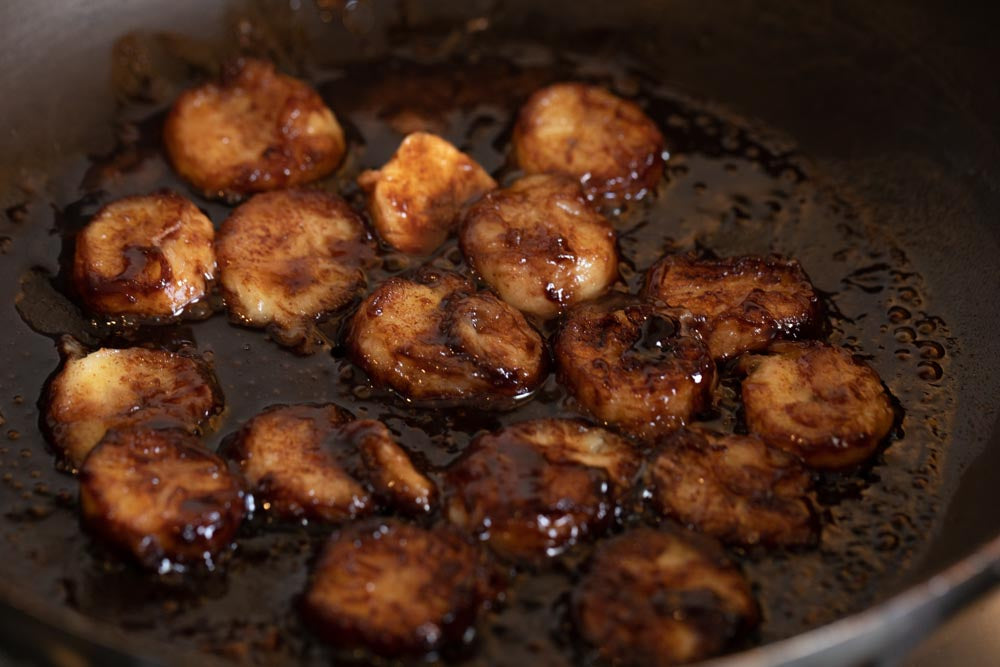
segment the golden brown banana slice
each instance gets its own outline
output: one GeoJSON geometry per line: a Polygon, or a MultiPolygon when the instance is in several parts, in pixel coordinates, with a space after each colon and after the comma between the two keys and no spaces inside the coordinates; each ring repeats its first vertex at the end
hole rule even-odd
{"type": "Polygon", "coordinates": [[[310,624],[323,640],[345,648],[364,648],[382,655],[420,654],[466,640],[480,612],[495,595],[496,577],[479,550],[455,532],[443,527],[428,529],[394,520],[383,520],[348,525],[330,538],[313,572],[303,600],[303,611],[310,624]]]}
{"type": "Polygon", "coordinates": [[[618,261],[614,231],[608,220],[590,207],[576,181],[556,174],[523,177],[508,188],[489,193],[466,213],[460,232],[461,249],[469,265],[507,302],[525,312],[545,318],[553,317],[572,305],[601,295],[617,277],[618,261]]]}
{"type": "Polygon", "coordinates": [[[182,430],[139,427],[110,431],[85,460],[80,473],[80,504],[84,524],[94,533],[113,546],[131,554],[147,567],[163,569],[173,566],[209,562],[233,540],[245,512],[244,496],[237,477],[231,474],[224,461],[204,449],[197,438],[182,430]]]}
{"type": "Polygon", "coordinates": [[[365,283],[364,265],[373,255],[362,220],[344,200],[336,196],[316,191],[288,190],[257,195],[237,208],[221,227],[216,244],[221,289],[231,314],[238,322],[257,327],[271,326],[277,340],[292,346],[307,337],[315,320],[344,306],[352,300],[365,283]]]}
{"type": "Polygon", "coordinates": [[[800,456],[808,466],[825,469],[847,468],[868,459],[888,433],[894,422],[894,412],[888,395],[875,371],[844,349],[817,342],[803,343],[779,343],[772,346],[772,354],[749,357],[744,364],[750,371],[741,384],[747,427],[770,444],[800,456]]]}
{"type": "Polygon", "coordinates": [[[631,486],[639,465],[639,457],[627,441],[603,428],[590,426],[581,420],[559,419],[539,419],[509,426],[495,433],[479,436],[446,471],[447,497],[444,514],[456,525],[475,534],[498,553],[510,558],[528,561],[557,555],[574,544],[601,535],[613,521],[620,502],[631,486]]]}
{"type": "Polygon", "coordinates": [[[719,259],[698,259],[684,255],[668,255],[652,267],[647,275],[644,291],[648,297],[687,311],[685,317],[691,327],[700,333],[715,359],[733,358],[744,352],[765,349],[773,339],[791,338],[816,333],[822,324],[822,308],[817,294],[799,262],[778,257],[743,256],[719,259]]]}
{"type": "Polygon", "coordinates": [[[277,72],[272,63],[246,58],[226,66],[220,79],[183,92],[174,103],[164,126],[164,142],[171,160],[178,173],[207,196],[234,199],[248,194],[304,184],[329,174],[340,164],[346,148],[343,132],[335,117],[315,90],[302,81],[277,72]]]}
{"type": "Polygon", "coordinates": [[[273,406],[249,421],[239,432],[232,445],[231,456],[238,460],[257,502],[279,518],[339,522],[370,514],[376,509],[376,497],[407,513],[425,513],[431,509],[436,497],[436,490],[432,482],[416,470],[405,451],[394,440],[383,423],[372,420],[354,420],[351,414],[335,405],[311,405],[273,406]]]}
{"type": "Polygon", "coordinates": [[[190,201],[168,190],[149,195],[128,197],[104,205],[76,237],[73,276],[75,289],[89,310],[106,315],[130,315],[151,319],[171,318],[180,315],[185,308],[205,296],[216,269],[213,248],[214,229],[210,220],[190,201]]]}
{"type": "Polygon", "coordinates": [[[652,305],[616,295],[596,303],[583,305],[571,311],[556,338],[554,349],[560,379],[581,406],[600,419],[630,434],[643,438],[654,437],[674,431],[689,421],[693,415],[710,406],[717,371],[706,347],[698,338],[680,333],[676,323],[652,305]]]}
{"type": "Polygon", "coordinates": [[[414,132],[405,138],[390,161],[379,170],[362,172],[357,181],[368,195],[368,205],[374,226],[380,237],[391,246],[403,252],[424,255],[436,249],[456,226],[462,208],[498,186],[496,182],[479,164],[441,137],[423,132],[414,132]]]}
{"type": "Polygon", "coordinates": [[[108,430],[141,423],[171,423],[196,432],[223,407],[222,394],[212,373],[202,361],[179,354],[142,348],[111,349],[103,348],[84,356],[83,351],[71,353],[48,387],[45,414],[45,425],[53,445],[77,468],[108,430]]]}
{"type": "Polygon", "coordinates": [[[585,574],[573,594],[572,609],[577,628],[584,639],[608,662],[617,665],[673,665],[693,662],[720,653],[743,630],[754,626],[759,620],[759,611],[746,580],[736,567],[729,563],[717,546],[696,535],[639,528],[598,546],[585,574]]]}
{"type": "Polygon", "coordinates": [[[580,179],[590,199],[622,199],[641,198],[646,192],[655,190],[662,174],[664,139],[654,122],[635,104],[620,98],[601,87],[576,83],[558,83],[535,92],[521,110],[513,133],[513,144],[517,162],[526,173],[564,173],[580,179]]]}
{"type": "Polygon", "coordinates": [[[795,456],[768,445],[757,437],[718,433],[702,429],[686,429],[678,432],[664,442],[648,469],[648,487],[654,503],[662,512],[699,531],[731,543],[750,545],[761,543],[768,545],[805,545],[815,541],[818,524],[809,499],[810,475],[795,456]]]}
{"type": "Polygon", "coordinates": [[[349,327],[347,342],[351,358],[377,382],[390,387],[408,399],[462,401],[517,398],[528,394],[544,379],[546,371],[542,339],[519,312],[489,292],[478,291],[470,280],[458,274],[425,268],[408,278],[393,278],[380,285],[360,306],[349,327]]]}

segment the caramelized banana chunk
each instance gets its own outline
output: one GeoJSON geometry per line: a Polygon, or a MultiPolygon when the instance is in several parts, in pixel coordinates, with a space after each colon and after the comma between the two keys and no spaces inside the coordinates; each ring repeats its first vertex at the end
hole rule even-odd
{"type": "Polygon", "coordinates": [[[238,479],[230,473],[224,461],[203,449],[196,437],[177,429],[153,429],[141,427],[110,431],[85,460],[80,473],[80,503],[84,524],[94,533],[113,546],[131,554],[147,567],[158,568],[202,562],[209,562],[231,543],[244,516],[245,503],[238,479]]]}
{"type": "Polygon", "coordinates": [[[77,236],[73,268],[73,280],[77,292],[89,310],[106,315],[133,315],[141,318],[158,319],[177,317],[189,305],[203,298],[214,275],[215,259],[212,246],[214,231],[211,221],[190,201],[172,192],[164,191],[150,195],[127,197],[110,203],[103,207],[77,236]]]}
{"type": "Polygon", "coordinates": [[[365,284],[364,263],[373,256],[362,221],[343,199],[317,191],[290,190],[257,195],[236,209],[221,227],[216,244],[221,288],[231,315],[239,322],[258,327],[271,325],[278,341],[292,346],[307,337],[315,320],[346,305],[365,284]]]}
{"type": "Polygon", "coordinates": [[[572,310],[555,340],[555,355],[560,379],[581,406],[600,419],[638,437],[653,437],[674,431],[689,421],[691,416],[709,407],[715,383],[716,369],[706,347],[698,338],[680,333],[675,322],[651,305],[616,296],[597,303],[584,305],[572,310]]]}
{"type": "Polygon", "coordinates": [[[429,512],[437,496],[434,484],[415,468],[406,452],[397,444],[384,424],[373,420],[354,420],[350,413],[333,404],[315,405],[273,406],[249,421],[238,433],[230,454],[238,460],[256,498],[274,515],[288,519],[307,519],[338,522],[369,514],[376,509],[375,500],[379,499],[406,513],[415,514],[429,512]]]}
{"type": "Polygon", "coordinates": [[[686,429],[676,433],[663,444],[648,470],[648,486],[654,503],[664,513],[699,531],[731,543],[750,545],[761,543],[768,545],[803,545],[815,542],[817,523],[808,495],[811,482],[810,476],[795,456],[768,445],[757,437],[718,433],[701,429],[686,429]]]}
{"type": "Polygon", "coordinates": [[[508,188],[488,194],[467,212],[460,233],[461,249],[468,263],[505,301],[525,312],[545,318],[553,317],[570,306],[602,294],[617,277],[618,260],[614,231],[608,220],[591,208],[576,182],[564,176],[540,175],[520,179],[508,188]]]}
{"type": "Polygon", "coordinates": [[[513,143],[518,164],[527,173],[563,173],[579,178],[590,199],[638,199],[656,187],[662,175],[664,140],[659,130],[637,105],[614,95],[604,88],[576,83],[559,83],[535,92],[521,110],[514,130],[513,143]]]}
{"type": "Polygon", "coordinates": [[[345,152],[345,141],[342,129],[317,92],[302,81],[277,72],[271,63],[252,59],[240,59],[225,68],[220,81],[206,83],[181,94],[170,111],[164,129],[164,141],[171,160],[178,173],[207,196],[233,200],[248,194],[304,184],[329,174],[340,164],[345,152]]]}
{"type": "Polygon", "coordinates": [[[203,362],[185,355],[141,348],[114,349],[104,348],[85,355],[81,352],[71,354],[48,387],[45,416],[45,426],[54,447],[77,468],[108,430],[138,423],[172,423],[196,432],[223,408],[223,398],[213,375],[203,362]]]}
{"type": "Polygon", "coordinates": [[[379,170],[362,172],[357,181],[367,194],[372,221],[380,237],[391,246],[403,252],[423,255],[434,251],[455,227],[462,208],[498,186],[492,177],[471,158],[440,137],[424,132],[415,132],[406,137],[391,160],[379,170]]]}
{"type": "Polygon", "coordinates": [[[482,399],[507,399],[525,396],[544,379],[546,369],[542,339],[519,312],[489,292],[478,291],[470,280],[457,274],[424,268],[410,278],[392,278],[377,288],[359,308],[350,325],[347,342],[352,359],[377,382],[389,386],[408,399],[468,401],[482,399]]]}
{"type": "Polygon", "coordinates": [[[875,371],[844,349],[817,342],[775,344],[771,349],[773,354],[750,357],[745,363],[749,371],[741,386],[748,429],[770,444],[799,456],[808,466],[824,469],[841,469],[853,466],[869,458],[889,432],[894,422],[894,412],[888,395],[875,371]]]}
{"type": "Polygon", "coordinates": [[[539,419],[509,426],[495,433],[479,436],[447,470],[445,480],[448,489],[445,513],[453,523],[476,534],[500,554],[514,559],[531,560],[556,555],[576,543],[602,534],[613,521],[621,499],[630,488],[639,465],[638,455],[624,439],[602,428],[589,426],[582,421],[565,419],[539,419]]]}
{"type": "Polygon", "coordinates": [[[572,608],[577,627],[584,640],[596,649],[602,658],[615,665],[674,665],[697,661],[719,653],[742,631],[757,624],[759,611],[748,584],[738,569],[728,562],[718,547],[699,536],[639,528],[600,545],[573,595],[572,608]]]}
{"type": "Polygon", "coordinates": [[[672,255],[664,258],[649,270],[644,294],[669,306],[684,309],[688,324],[702,335],[715,359],[733,358],[744,352],[764,349],[775,339],[790,338],[817,333],[822,323],[822,308],[818,296],[798,261],[776,257],[745,256],[720,259],[698,259],[683,255],[672,255]]]}
{"type": "Polygon", "coordinates": [[[322,639],[345,648],[365,648],[375,653],[390,656],[421,654],[467,640],[480,612],[496,595],[496,577],[478,549],[457,533],[445,528],[426,529],[394,520],[364,522],[347,526],[331,537],[313,572],[303,600],[303,613],[322,639]]]}

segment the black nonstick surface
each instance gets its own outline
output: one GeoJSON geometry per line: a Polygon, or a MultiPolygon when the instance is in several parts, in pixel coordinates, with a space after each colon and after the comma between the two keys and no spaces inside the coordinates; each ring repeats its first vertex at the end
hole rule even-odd
{"type": "MultiPolygon", "coordinates": [[[[508,414],[415,410],[371,388],[338,349],[336,320],[322,328],[334,345],[300,357],[280,348],[262,333],[229,325],[224,315],[141,332],[119,331],[84,319],[63,296],[62,266],[75,232],[106,200],[167,186],[194,197],[171,173],[158,144],[162,111],[174,94],[238,51],[262,54],[314,83],[348,129],[351,149],[344,168],[322,185],[360,203],[352,178],[389,157],[409,123],[420,122],[460,145],[503,180],[517,175],[504,163],[513,112],[530,91],[550,81],[569,78],[599,82],[640,101],[664,131],[671,156],[657,199],[617,215],[626,282],[634,288],[642,273],[664,250],[700,248],[720,254],[777,251],[799,258],[829,300],[833,340],[867,356],[901,404],[903,416],[888,448],[860,472],[817,478],[824,515],[823,542],[817,550],[792,553],[736,552],[761,599],[766,621],[746,645],[769,644],[773,652],[750,654],[768,662],[788,658],[779,641],[853,614],[904,591],[933,617],[990,579],[968,567],[939,581],[954,598],[933,596],[917,582],[970,554],[997,534],[996,485],[991,483],[997,452],[998,289],[997,89],[989,72],[988,17],[946,15],[910,4],[814,6],[737,3],[708,10],[693,2],[534,6],[362,2],[286,8],[262,3],[224,7],[148,3],[142,12],[66,2],[61,13],[16,2],[4,9],[9,95],[0,103],[6,120],[0,250],[0,303],[5,310],[0,404],[6,441],[0,447],[5,627],[8,642],[42,661],[82,650],[98,662],[199,653],[262,663],[327,663],[332,654],[301,627],[293,605],[325,529],[251,523],[224,571],[186,578],[149,576],[105,554],[76,524],[76,480],[55,468],[36,424],[43,382],[59,365],[54,338],[70,332],[88,344],[194,346],[212,360],[226,394],[229,410],[208,444],[214,447],[243,421],[270,403],[333,400],[360,414],[384,419],[431,470],[448,463],[475,432],[541,414],[576,414],[552,378],[535,400],[508,414]]],[[[485,620],[477,645],[455,659],[493,664],[586,662],[565,619],[562,597],[587,549],[579,549],[544,571],[518,576],[505,609],[485,620]]],[[[882,628],[881,640],[841,654],[843,659],[895,650],[897,616],[886,610],[858,619],[833,645],[882,628]]],[[[714,419],[725,427],[740,426],[732,382],[714,419]]],[[[387,253],[369,285],[413,264],[387,253]]],[[[219,224],[228,208],[194,198],[219,224]]],[[[451,245],[433,260],[444,267],[461,261],[451,245]]]]}

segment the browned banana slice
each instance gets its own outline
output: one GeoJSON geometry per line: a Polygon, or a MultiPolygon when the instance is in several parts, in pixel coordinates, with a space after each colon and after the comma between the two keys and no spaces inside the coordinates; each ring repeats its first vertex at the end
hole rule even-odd
{"type": "Polygon", "coordinates": [[[278,341],[291,345],[301,342],[308,334],[315,319],[347,305],[365,283],[364,265],[373,255],[362,221],[346,202],[337,196],[315,191],[288,190],[257,195],[236,209],[221,227],[216,244],[221,288],[231,315],[244,324],[259,327],[272,325],[278,341]]]}
{"type": "Polygon", "coordinates": [[[164,141],[173,165],[180,175],[208,196],[232,199],[248,194],[304,184],[330,174],[340,163],[346,150],[343,132],[334,115],[316,92],[304,82],[276,71],[272,63],[251,59],[241,59],[225,68],[220,81],[207,83],[182,93],[174,103],[164,127],[164,141]]]}
{"type": "Polygon", "coordinates": [[[614,231],[607,219],[591,208],[576,182],[562,175],[539,175],[520,179],[508,188],[488,194],[467,212],[460,233],[461,249],[470,266],[507,302],[525,312],[547,318],[553,317],[571,305],[591,299],[603,293],[616,278],[618,261],[614,231]]]}
{"type": "Polygon", "coordinates": [[[172,192],[164,191],[150,195],[127,197],[103,206],[76,238],[73,277],[76,290],[89,310],[108,315],[134,315],[143,318],[170,318],[181,314],[185,307],[203,298],[214,275],[215,259],[212,246],[214,235],[213,224],[190,201],[172,192]]]}
{"type": "Polygon", "coordinates": [[[516,559],[531,560],[556,555],[577,542],[602,534],[612,522],[621,499],[630,488],[639,464],[638,456],[628,442],[603,428],[590,426],[579,420],[557,419],[538,419],[509,426],[495,433],[479,436],[447,470],[445,479],[448,489],[445,513],[453,523],[476,534],[500,554],[516,559]]]}
{"type": "Polygon", "coordinates": [[[720,259],[698,259],[684,255],[670,255],[659,261],[647,274],[645,293],[650,298],[661,301],[668,306],[685,309],[690,326],[702,335],[715,359],[724,359],[736,356],[744,352],[765,349],[772,340],[816,333],[820,328],[822,317],[821,302],[799,262],[778,257],[743,256],[720,259]]]}
{"type": "Polygon", "coordinates": [[[108,430],[142,422],[171,423],[196,431],[212,416],[221,411],[223,403],[221,392],[210,370],[200,360],[170,352],[140,348],[115,349],[103,348],[86,355],[81,351],[71,353],[63,367],[49,385],[46,402],[45,425],[52,443],[76,468],[108,430]]]}
{"type": "Polygon", "coordinates": [[[303,598],[303,610],[307,619],[322,639],[344,648],[366,648],[381,655],[421,654],[465,640],[474,626],[479,613],[495,596],[495,576],[479,550],[456,533],[444,528],[427,529],[393,520],[383,520],[349,525],[331,537],[312,574],[309,586],[303,598]]]}
{"type": "Polygon", "coordinates": [[[557,336],[554,349],[560,379],[579,403],[598,418],[635,436],[653,437],[674,431],[689,421],[691,416],[709,407],[716,376],[716,369],[706,347],[698,338],[679,333],[675,322],[651,305],[616,296],[597,303],[583,305],[572,311],[557,336]]]}
{"type": "Polygon", "coordinates": [[[517,162],[526,173],[563,173],[579,178],[590,198],[625,199],[640,198],[648,191],[655,190],[662,174],[664,141],[660,131],[636,104],[613,95],[604,88],[576,83],[559,83],[542,89],[534,93],[521,110],[514,130],[513,141],[517,162]]]}
{"type": "Polygon", "coordinates": [[[403,511],[414,514],[430,511],[437,492],[432,482],[416,470],[405,451],[395,442],[385,425],[375,420],[354,420],[350,413],[333,404],[315,405],[273,406],[249,421],[237,434],[231,453],[237,458],[258,502],[278,517],[338,522],[369,514],[375,509],[375,495],[403,511]]]}
{"type": "Polygon", "coordinates": [[[616,665],[673,665],[693,662],[720,653],[739,632],[757,624],[759,611],[748,584],[738,569],[728,562],[716,545],[692,535],[641,528],[622,535],[599,546],[573,596],[572,606],[577,628],[586,642],[594,647],[605,660],[616,665]]]}
{"type": "Polygon", "coordinates": [[[403,252],[424,255],[436,249],[456,226],[460,212],[465,206],[498,186],[492,177],[471,158],[440,137],[424,132],[415,132],[404,139],[392,159],[379,170],[362,172],[357,181],[368,195],[368,206],[376,231],[385,242],[403,252]]]}
{"type": "Polygon", "coordinates": [[[729,542],[747,545],[761,543],[769,545],[805,545],[815,541],[817,524],[809,498],[810,476],[795,456],[769,446],[757,437],[718,433],[701,429],[685,429],[671,436],[662,446],[648,470],[650,492],[654,502],[664,513],[699,531],[729,542]]]}
{"type": "Polygon", "coordinates": [[[390,387],[409,399],[468,401],[478,399],[516,398],[528,394],[544,379],[546,368],[542,339],[519,312],[489,292],[478,291],[470,280],[458,274],[424,268],[410,278],[393,278],[380,285],[359,308],[350,325],[347,341],[352,359],[377,382],[390,387]]]}
{"type": "Polygon", "coordinates": [[[828,469],[847,468],[868,459],[888,433],[894,423],[894,412],[888,395],[875,371],[844,349],[817,342],[803,343],[779,343],[771,347],[773,354],[752,357],[745,362],[750,372],[741,384],[747,427],[770,444],[800,456],[810,467],[828,469]]]}
{"type": "Polygon", "coordinates": [[[237,478],[230,473],[225,462],[202,448],[198,439],[182,430],[141,428],[110,431],[86,459],[80,473],[80,503],[84,523],[93,532],[112,545],[133,555],[147,567],[163,569],[173,566],[211,561],[234,537],[245,513],[244,497],[237,478]]]}

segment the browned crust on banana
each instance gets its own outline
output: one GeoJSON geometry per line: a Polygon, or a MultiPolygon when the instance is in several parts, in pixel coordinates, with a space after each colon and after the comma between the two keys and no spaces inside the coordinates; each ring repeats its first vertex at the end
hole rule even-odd
{"type": "Polygon", "coordinates": [[[746,545],[808,545],[816,542],[818,522],[810,500],[811,477],[795,456],[768,445],[758,437],[719,433],[703,429],[683,429],[663,442],[647,471],[647,487],[653,502],[660,511],[694,529],[730,543],[746,545]]]}
{"type": "Polygon", "coordinates": [[[583,408],[605,422],[639,438],[651,438],[675,431],[689,421],[693,415],[709,407],[716,380],[716,368],[704,344],[696,337],[679,334],[675,322],[651,305],[615,295],[596,303],[584,304],[571,311],[556,337],[554,349],[560,380],[583,408]]]}
{"type": "Polygon", "coordinates": [[[662,175],[664,139],[656,125],[635,103],[618,97],[601,87],[577,83],[558,83],[536,91],[521,109],[513,135],[513,146],[518,165],[527,173],[564,173],[579,179],[591,199],[632,199],[655,190],[662,175]]]}
{"type": "Polygon", "coordinates": [[[230,473],[225,462],[202,448],[198,439],[180,429],[128,428],[109,432],[86,459],[80,472],[80,505],[84,524],[90,531],[115,548],[131,554],[147,567],[162,568],[164,558],[176,564],[191,564],[209,561],[230,544],[236,534],[245,512],[243,493],[238,479],[230,473]]]}
{"type": "Polygon", "coordinates": [[[375,653],[390,656],[422,654],[452,644],[460,643],[475,624],[479,613],[497,593],[497,577],[480,550],[454,531],[442,526],[429,529],[389,519],[351,524],[332,536],[311,575],[309,586],[301,602],[305,618],[323,640],[345,648],[366,648],[375,653]]]}
{"type": "Polygon", "coordinates": [[[76,236],[73,275],[75,289],[88,309],[106,315],[132,315],[150,319],[169,319],[180,315],[184,308],[205,297],[215,273],[215,260],[212,247],[214,231],[211,221],[190,201],[172,192],[163,191],[154,194],[122,198],[105,205],[76,236]]]}
{"type": "Polygon", "coordinates": [[[756,624],[759,619],[759,611],[747,581],[715,545],[697,535],[640,528],[599,545],[572,598],[572,611],[576,626],[585,641],[596,649],[600,656],[615,665],[672,665],[692,662],[721,653],[739,632],[756,624]]]}
{"type": "Polygon", "coordinates": [[[447,487],[446,514],[453,523],[475,534],[499,554],[518,560],[533,561],[556,555],[576,543],[601,535],[612,524],[620,502],[630,488],[639,466],[638,456],[627,441],[604,429],[588,425],[581,420],[541,419],[511,425],[495,433],[478,437],[446,471],[445,480],[447,487]]]}
{"type": "Polygon", "coordinates": [[[716,259],[699,259],[686,255],[668,255],[653,266],[647,275],[644,291],[647,297],[687,311],[685,318],[692,328],[701,334],[715,359],[732,358],[744,352],[765,349],[772,340],[810,336],[820,333],[824,311],[821,302],[807,275],[797,261],[776,256],[745,256],[716,259]]]}
{"type": "Polygon", "coordinates": [[[328,175],[341,163],[346,147],[343,132],[335,117],[315,90],[302,81],[277,72],[271,63],[244,57],[226,66],[220,79],[185,91],[176,100],[167,118],[164,130],[164,141],[171,160],[178,173],[207,196],[234,199],[253,193],[300,185],[328,175]]]}

